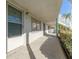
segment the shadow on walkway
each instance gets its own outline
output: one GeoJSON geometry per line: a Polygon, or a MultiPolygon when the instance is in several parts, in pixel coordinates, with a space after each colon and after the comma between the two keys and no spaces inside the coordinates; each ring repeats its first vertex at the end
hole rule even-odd
{"type": "Polygon", "coordinates": [[[36,59],[32,50],[29,44],[27,44],[27,48],[30,58],[31,59],[36,59]]]}
{"type": "Polygon", "coordinates": [[[36,59],[34,54],[30,46],[29,41],[29,33],[27,33],[27,40],[26,43],[27,41],[26,47],[27,45],[28,54],[29,52],[30,59],[36,59]]]}
{"type": "Polygon", "coordinates": [[[45,34],[47,37],[48,35],[48,39],[44,42],[40,48],[40,52],[41,51],[44,56],[45,54],[45,58],[46,57],[49,59],[66,59],[65,56],[62,51],[61,46],[60,46],[58,41],[56,37],[56,36],[49,35],[45,34]]]}
{"type": "Polygon", "coordinates": [[[44,36],[51,37],[56,37],[56,35],[53,35],[45,33],[44,36]]]}

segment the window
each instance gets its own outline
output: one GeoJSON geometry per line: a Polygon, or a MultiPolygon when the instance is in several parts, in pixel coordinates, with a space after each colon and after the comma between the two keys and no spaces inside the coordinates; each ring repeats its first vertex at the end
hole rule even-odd
{"type": "Polygon", "coordinates": [[[38,31],[41,30],[41,22],[39,21],[37,21],[37,29],[38,31]]]}
{"type": "Polygon", "coordinates": [[[22,33],[22,12],[21,12],[18,10],[8,5],[8,37],[20,36],[22,33]]]}
{"type": "Polygon", "coordinates": [[[36,31],[37,29],[36,20],[32,20],[32,31],[36,31]]]}
{"type": "Polygon", "coordinates": [[[32,31],[40,31],[41,29],[41,22],[37,20],[36,21],[33,17],[32,19],[32,31]]]}

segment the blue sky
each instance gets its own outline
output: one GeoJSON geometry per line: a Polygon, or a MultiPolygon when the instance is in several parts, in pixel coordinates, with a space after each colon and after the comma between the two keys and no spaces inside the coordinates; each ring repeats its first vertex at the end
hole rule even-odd
{"type": "Polygon", "coordinates": [[[71,12],[72,6],[71,8],[71,3],[67,0],[63,0],[60,10],[60,14],[63,15],[65,12],[66,14],[71,12]]]}

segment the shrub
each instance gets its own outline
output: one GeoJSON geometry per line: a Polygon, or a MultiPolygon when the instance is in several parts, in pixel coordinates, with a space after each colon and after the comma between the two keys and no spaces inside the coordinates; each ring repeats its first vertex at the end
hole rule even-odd
{"type": "Polygon", "coordinates": [[[69,51],[70,55],[72,54],[72,31],[68,28],[60,24],[58,25],[59,29],[59,33],[58,33],[61,39],[61,40],[64,44],[66,49],[69,51]]]}

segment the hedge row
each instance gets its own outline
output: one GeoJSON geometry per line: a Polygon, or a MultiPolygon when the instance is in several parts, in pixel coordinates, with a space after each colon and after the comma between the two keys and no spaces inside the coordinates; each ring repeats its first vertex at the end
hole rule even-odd
{"type": "Polygon", "coordinates": [[[59,37],[60,37],[62,42],[63,42],[65,47],[68,51],[70,54],[71,56],[72,54],[72,31],[68,28],[60,24],[58,25],[59,29],[58,31],[59,37]]]}

